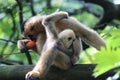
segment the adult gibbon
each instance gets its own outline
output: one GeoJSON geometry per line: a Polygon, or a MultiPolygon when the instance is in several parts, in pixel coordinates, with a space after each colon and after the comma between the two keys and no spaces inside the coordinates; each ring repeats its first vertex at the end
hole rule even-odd
{"type": "MultiPolygon", "coordinates": [[[[32,78],[30,77],[40,77],[40,78],[44,76],[48,70],[51,65],[53,64],[57,66],[58,68],[63,69],[67,69],[72,66],[73,63],[74,65],[79,58],[79,53],[81,50],[81,44],[77,44],[80,43],[80,39],[81,39],[90,45],[94,47],[99,50],[100,50],[101,47],[105,47],[106,45],[103,39],[94,31],[88,28],[79,22],[75,19],[71,17],[69,17],[67,13],[62,11],[60,12],[56,12],[52,14],[44,16],[35,16],[26,21],[23,25],[21,29],[22,31],[22,35],[24,38],[28,37],[32,40],[36,40],[36,47],[34,50],[41,56],[33,70],[27,73],[26,77],[28,80],[32,78]],[[75,38],[68,38],[73,41],[70,44],[72,43],[72,47],[69,48],[71,49],[67,49],[67,47],[65,47],[64,41],[60,40],[59,35],[59,33],[67,29],[71,29],[74,32],[75,36],[75,38]],[[69,55],[69,54],[73,54],[74,55],[69,55]],[[62,65],[63,64],[65,65],[62,65]]],[[[30,40],[25,39],[18,41],[18,48],[22,50],[24,50],[25,46],[22,44],[24,43],[30,40]]],[[[64,40],[66,39],[61,38],[64,40]]],[[[68,35],[67,33],[66,35],[68,35]]]]}

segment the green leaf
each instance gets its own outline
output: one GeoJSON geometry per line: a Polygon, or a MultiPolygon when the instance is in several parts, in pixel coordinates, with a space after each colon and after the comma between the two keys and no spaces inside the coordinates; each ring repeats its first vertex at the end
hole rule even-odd
{"type": "Polygon", "coordinates": [[[94,55],[94,59],[95,57],[94,62],[94,63],[98,64],[95,69],[94,72],[93,76],[94,74],[94,76],[98,76],[110,70],[119,66],[120,66],[120,53],[119,55],[120,51],[120,47],[118,50],[117,48],[114,52],[114,50],[106,49],[102,49],[100,52],[100,53],[94,55]]]}
{"type": "Polygon", "coordinates": [[[111,31],[109,35],[106,35],[110,37],[106,37],[107,45],[107,47],[106,48],[102,48],[101,51],[94,55],[94,63],[97,64],[96,68],[94,70],[94,74],[92,74],[96,77],[99,76],[108,71],[115,68],[120,66],[120,30],[113,28],[109,31],[111,31]]]}

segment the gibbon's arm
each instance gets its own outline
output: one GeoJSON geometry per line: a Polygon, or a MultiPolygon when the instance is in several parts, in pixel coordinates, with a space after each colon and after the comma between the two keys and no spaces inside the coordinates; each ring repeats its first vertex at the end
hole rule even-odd
{"type": "Polygon", "coordinates": [[[57,22],[55,23],[57,24],[55,24],[58,31],[61,30],[67,29],[67,28],[71,29],[75,32],[76,36],[80,37],[80,38],[88,44],[94,47],[99,50],[100,50],[101,47],[106,47],[106,43],[104,41],[98,34],[98,33],[91,29],[90,29],[84,25],[74,18],[72,17],[68,17],[67,19],[63,19],[57,22]]]}
{"type": "MultiPolygon", "coordinates": [[[[94,30],[90,29],[84,25],[74,18],[70,17],[66,18],[68,19],[62,19],[56,22],[55,21],[55,26],[58,33],[66,29],[71,29],[75,32],[76,36],[80,38],[90,45],[94,47],[99,50],[100,50],[101,47],[106,47],[106,45],[104,41],[94,30]]],[[[27,21],[26,21],[24,26],[22,26],[22,32],[25,38],[26,37],[30,35],[33,35],[31,36],[35,37],[40,33],[46,34],[45,33],[45,31],[43,26],[42,23],[43,19],[47,16],[35,16],[31,18],[27,21]]],[[[51,15],[51,16],[55,14],[55,13],[53,13],[49,15],[51,15]]],[[[47,39],[41,39],[45,41],[47,39]]],[[[58,13],[62,14],[59,12],[55,12],[58,13]]]]}
{"type": "Polygon", "coordinates": [[[55,40],[59,46],[56,46],[56,47],[60,51],[67,54],[68,56],[73,56],[69,54],[72,54],[72,50],[69,50],[63,46],[64,46],[59,39],[59,37],[55,27],[55,23],[53,23],[59,20],[64,18],[67,18],[68,17],[68,14],[66,12],[61,12],[61,14],[60,13],[56,13],[56,15],[54,14],[53,15],[49,15],[49,16],[48,15],[46,19],[44,19],[42,23],[44,26],[45,27],[46,33],[47,34],[47,40],[49,40],[48,42],[51,42],[55,40]],[[58,17],[56,18],[56,17],[58,17]],[[50,41],[51,40],[51,41],[50,41]]]}
{"type": "Polygon", "coordinates": [[[46,38],[46,34],[42,33],[39,33],[37,37],[36,42],[36,43],[37,52],[40,56],[43,48],[44,43],[45,45],[46,38]]]}
{"type": "Polygon", "coordinates": [[[74,65],[79,59],[80,54],[82,51],[82,44],[80,39],[78,38],[77,37],[73,43],[72,48],[73,48],[73,52],[74,52],[72,57],[71,60],[74,65]]]}

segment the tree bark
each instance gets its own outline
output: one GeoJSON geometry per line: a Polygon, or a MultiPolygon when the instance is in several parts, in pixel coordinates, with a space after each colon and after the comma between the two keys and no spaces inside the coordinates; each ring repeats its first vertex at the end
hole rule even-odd
{"type": "MultiPolygon", "coordinates": [[[[74,66],[68,70],[64,70],[63,72],[63,70],[59,70],[58,68],[52,66],[49,71],[45,77],[46,78],[38,79],[41,80],[81,80],[79,79],[86,80],[106,80],[107,77],[115,74],[112,72],[105,73],[105,74],[97,78],[95,78],[92,76],[93,70],[95,67],[95,65],[91,64],[79,64],[74,66]]],[[[31,69],[35,66],[31,65],[10,65],[12,66],[8,65],[10,66],[0,66],[0,80],[25,80],[25,75],[28,71],[33,70],[31,69]]]]}

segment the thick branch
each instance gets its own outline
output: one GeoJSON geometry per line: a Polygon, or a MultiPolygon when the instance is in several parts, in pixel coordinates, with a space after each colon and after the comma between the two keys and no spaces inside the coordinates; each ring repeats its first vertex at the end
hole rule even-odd
{"type": "MultiPolygon", "coordinates": [[[[95,78],[92,76],[93,70],[95,67],[95,65],[91,64],[78,64],[80,65],[76,65],[71,68],[71,69],[64,71],[58,69],[54,67],[51,67],[49,72],[48,73],[45,77],[46,78],[38,79],[41,80],[81,80],[79,79],[86,80],[106,80],[107,77],[115,74],[113,72],[109,72],[97,78],[95,78]]],[[[20,65],[22,66],[18,65],[14,65],[12,66],[0,66],[0,80],[25,80],[25,78],[24,78],[26,73],[31,70],[32,70],[33,66],[31,65],[32,66],[28,65],[20,65]]]]}

